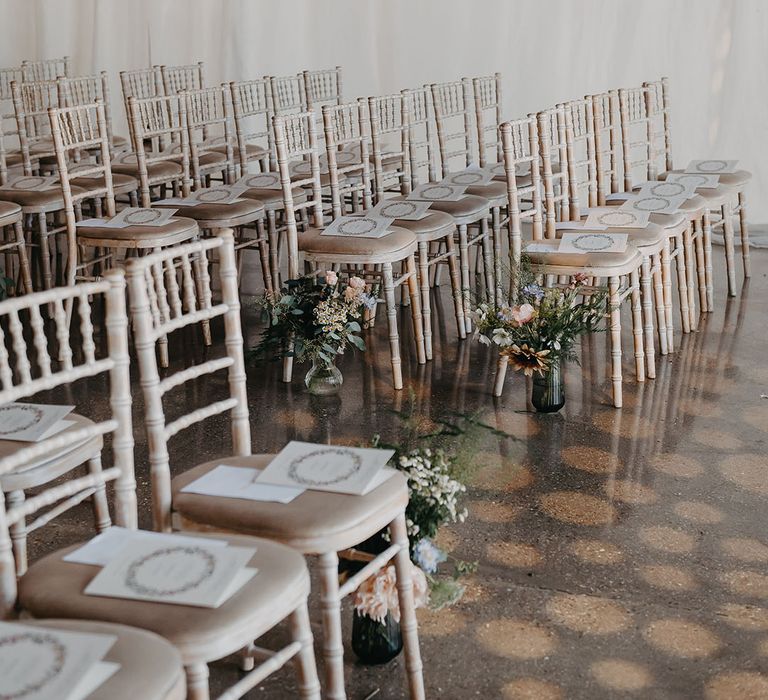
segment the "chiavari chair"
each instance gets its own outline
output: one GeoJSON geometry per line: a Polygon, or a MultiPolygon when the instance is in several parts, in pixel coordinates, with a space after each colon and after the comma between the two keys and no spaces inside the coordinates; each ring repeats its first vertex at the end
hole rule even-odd
{"type": "Polygon", "coordinates": [[[65,57],[34,61],[22,61],[21,65],[23,82],[38,82],[55,80],[60,77],[69,77],[71,72],[70,56],[63,56],[65,57]]]}
{"type": "MultiPolygon", "coordinates": [[[[133,446],[124,277],[122,271],[113,271],[102,281],[41,292],[0,303],[0,317],[9,320],[10,338],[0,338],[3,359],[8,356],[11,345],[19,366],[15,375],[4,360],[0,372],[2,379],[0,401],[4,404],[38,392],[81,380],[96,381],[109,379],[110,410],[108,418],[96,423],[79,416],[75,425],[54,436],[21,448],[0,451],[0,481],[17,479],[24,465],[35,465],[31,471],[64,471],[72,453],[82,452],[84,445],[92,445],[100,461],[104,436],[112,434],[112,466],[52,485],[50,477],[30,499],[0,501],[0,619],[15,622],[20,611],[27,614],[18,622],[34,634],[48,628],[68,632],[112,635],[117,639],[104,658],[121,666],[92,696],[128,700],[139,697],[155,700],[181,700],[186,697],[186,684],[180,656],[171,644],[154,634],[129,627],[81,619],[29,619],[29,614],[48,617],[40,611],[50,596],[52,580],[61,583],[61,578],[39,578],[34,570],[18,577],[18,559],[14,560],[18,529],[28,517],[36,515],[35,524],[44,525],[72,506],[96,495],[103,503],[107,527],[110,520],[105,494],[107,482],[115,484],[115,514],[118,525],[135,528],[137,519],[133,467],[133,446]],[[93,309],[104,304],[107,310],[106,343],[107,357],[97,357],[93,327],[93,309]],[[71,345],[63,307],[67,300],[76,300],[83,342],[78,349],[71,345]],[[51,302],[56,306],[56,334],[47,337],[43,329],[42,312],[51,302]],[[26,343],[20,322],[31,319],[32,343],[26,343]],[[34,589],[39,580],[47,592],[22,600],[28,588],[34,589]]],[[[61,587],[55,584],[55,597],[61,587]]],[[[62,568],[76,565],[62,563],[62,568]]]]}
{"type": "Polygon", "coordinates": [[[201,61],[195,64],[171,66],[161,65],[160,70],[164,92],[165,95],[174,95],[181,91],[200,90],[205,87],[204,72],[204,63],[201,61]]]}
{"type": "MultiPolygon", "coordinates": [[[[0,69],[0,130],[6,137],[18,137],[11,88],[11,82],[22,83],[22,71],[20,66],[11,68],[0,69]]],[[[16,138],[12,148],[6,139],[5,148],[6,163],[8,167],[18,166],[23,162],[19,144],[16,138]]]]}
{"type": "Polygon", "coordinates": [[[304,84],[304,93],[306,100],[306,109],[314,109],[318,114],[324,105],[339,105],[343,103],[342,79],[342,69],[340,65],[332,69],[316,70],[306,70],[302,73],[304,84]]]}
{"type": "Polygon", "coordinates": [[[268,77],[270,88],[271,103],[274,115],[286,116],[307,111],[307,99],[305,85],[302,74],[276,77],[272,76],[268,77]]]}
{"type": "Polygon", "coordinates": [[[274,166],[273,143],[271,124],[272,113],[270,84],[268,78],[229,83],[237,144],[237,152],[241,175],[245,175],[249,164],[254,161],[258,163],[262,172],[268,171],[274,166]]]}
{"type": "MultiPolygon", "coordinates": [[[[643,262],[642,254],[630,243],[624,253],[593,253],[581,254],[559,253],[554,231],[545,238],[546,208],[553,199],[552,193],[541,194],[548,186],[541,179],[548,179],[552,183],[550,144],[552,124],[563,111],[562,107],[501,125],[501,133],[508,192],[509,212],[509,236],[513,253],[513,267],[519,260],[515,259],[516,251],[521,250],[530,260],[537,272],[559,278],[585,273],[593,278],[607,278],[609,299],[610,353],[612,393],[613,405],[618,408],[623,404],[622,380],[621,307],[624,300],[630,297],[631,303],[635,364],[638,381],[643,381],[645,364],[643,344],[639,275],[643,262]],[[531,241],[522,244],[523,223],[530,221],[531,241]],[[531,173],[518,185],[516,171],[531,173]]],[[[509,358],[501,353],[494,388],[494,395],[501,396],[509,358]]]]}
{"type": "MultiPolygon", "coordinates": [[[[218,466],[222,460],[203,463],[171,479],[167,441],[179,431],[210,416],[230,412],[234,455],[223,459],[230,466],[263,469],[274,456],[266,454],[252,455],[239,301],[231,231],[223,231],[214,238],[128,261],[129,295],[139,367],[147,410],[146,417],[152,471],[154,529],[167,531],[173,526],[185,532],[220,532],[261,537],[287,545],[302,554],[319,556],[326,685],[324,696],[336,700],[345,698],[340,604],[358,585],[394,558],[411,697],[420,699],[424,696],[404,510],[409,499],[406,478],[399,472],[363,497],[307,490],[288,504],[246,501],[184,492],[184,487],[218,466]],[[155,359],[157,338],[197,321],[204,312],[210,318],[224,315],[225,357],[208,360],[160,380],[155,359]],[[197,287],[188,279],[180,289],[156,282],[180,267],[189,278],[194,268],[184,257],[213,249],[219,250],[222,302],[204,311],[183,310],[182,296],[194,296],[197,287]],[[228,397],[211,403],[171,422],[166,422],[162,397],[186,380],[211,372],[228,371],[228,397]],[[355,546],[389,525],[392,545],[341,586],[338,579],[338,553],[355,546]],[[162,294],[168,294],[165,314],[158,310],[162,294]],[[156,291],[157,303],[147,289],[156,291]]],[[[286,586],[274,591],[271,603],[278,611],[291,588],[286,586]]],[[[284,155],[283,129],[279,118],[276,134],[280,156],[284,155]]],[[[302,117],[308,129],[315,121],[310,113],[302,117]]],[[[259,565],[260,573],[269,576],[270,567],[259,565]]],[[[259,552],[271,549],[259,539],[259,552]]]]}
{"type": "Polygon", "coordinates": [[[33,160],[39,161],[39,171],[51,172],[54,162],[49,122],[47,123],[47,109],[60,106],[57,82],[53,79],[44,81],[15,83],[11,83],[11,91],[24,173],[32,175],[33,160]]]}
{"type": "MultiPolygon", "coordinates": [[[[488,228],[490,204],[486,198],[475,195],[466,194],[457,201],[436,201],[431,203],[431,209],[451,214],[457,227],[465,329],[468,333],[471,329],[470,252],[473,246],[481,246],[486,269],[486,289],[489,295],[494,295],[494,285],[489,283],[492,272],[492,254],[488,228]],[[474,228],[478,228],[477,235],[470,235],[470,228],[474,234],[474,228]]],[[[401,91],[408,109],[411,188],[417,187],[424,177],[428,183],[440,180],[434,157],[434,121],[431,90],[427,86],[419,89],[401,91]]],[[[441,268],[437,267],[435,282],[439,281],[437,274],[441,268]]]]}
{"type": "MultiPolygon", "coordinates": [[[[499,135],[499,127],[502,122],[502,77],[499,72],[489,76],[476,77],[472,79],[472,92],[474,96],[476,137],[478,148],[478,163],[481,168],[498,163],[502,163],[503,157],[501,142],[499,135]]],[[[505,180],[505,175],[499,174],[494,179],[505,180]]]]}
{"type": "MultiPolygon", "coordinates": [[[[718,188],[697,188],[696,194],[706,198],[711,210],[709,218],[715,215],[715,221],[710,224],[712,229],[722,229],[725,247],[729,295],[735,295],[734,243],[733,218],[738,215],[740,232],[743,269],[745,279],[751,277],[748,228],[745,189],[753,177],[749,171],[740,169],[730,173],[719,174],[718,188]]],[[[653,97],[651,103],[657,112],[661,111],[664,152],[664,171],[655,173],[659,179],[665,179],[668,173],[680,173],[684,171],[674,169],[672,156],[669,81],[666,77],[659,80],[644,83],[644,87],[650,90],[653,97]]],[[[709,280],[707,284],[707,303],[701,302],[702,310],[713,311],[711,247],[705,229],[705,254],[709,280]]]]}
{"type": "MultiPolygon", "coordinates": [[[[387,315],[394,387],[398,391],[403,387],[395,295],[395,289],[402,284],[408,284],[418,363],[426,362],[417,275],[414,255],[417,249],[417,240],[412,232],[393,226],[390,234],[375,239],[323,236],[323,187],[320,174],[320,154],[316,135],[315,114],[311,111],[295,115],[274,117],[275,141],[285,209],[289,271],[289,278],[296,279],[299,274],[299,250],[307,263],[316,267],[321,264],[363,268],[368,277],[374,274],[373,268],[380,265],[380,273],[376,273],[377,281],[382,282],[387,315]],[[313,226],[298,232],[296,213],[305,210],[311,213],[313,226]],[[291,164],[296,161],[309,164],[309,176],[299,179],[291,175],[291,164]],[[294,202],[293,187],[303,187],[312,191],[305,202],[294,202]],[[394,266],[399,263],[405,263],[405,273],[394,278],[394,266]]],[[[347,188],[356,187],[361,199],[370,201],[370,164],[367,154],[362,160],[338,168],[335,149],[344,143],[357,140],[364,144],[360,134],[367,126],[357,103],[336,108],[348,110],[343,121],[327,106],[326,138],[329,134],[337,140],[327,145],[329,182],[337,180],[332,189],[332,218],[342,211],[342,197],[353,192],[347,188]],[[351,173],[358,173],[351,185],[345,181],[351,173]]],[[[289,357],[284,364],[284,381],[290,381],[292,369],[289,357]]]]}
{"type": "MultiPolygon", "coordinates": [[[[403,197],[411,192],[408,109],[402,94],[368,98],[368,105],[371,127],[371,143],[373,170],[374,200],[377,204],[388,201],[387,191],[399,192],[403,197]]],[[[417,258],[424,324],[425,348],[427,360],[431,360],[433,355],[432,342],[429,268],[444,262],[448,263],[453,295],[457,327],[461,339],[466,338],[461,285],[457,263],[454,239],[456,228],[455,222],[449,214],[439,211],[431,211],[421,220],[395,219],[395,225],[412,231],[417,236],[418,248],[417,258]],[[435,242],[444,244],[446,252],[433,250],[435,242]]],[[[392,201],[402,200],[395,196],[392,201]]]]}

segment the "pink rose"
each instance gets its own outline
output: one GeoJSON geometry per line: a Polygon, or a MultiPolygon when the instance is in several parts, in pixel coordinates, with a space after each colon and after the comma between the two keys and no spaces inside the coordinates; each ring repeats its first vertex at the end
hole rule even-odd
{"type": "Polygon", "coordinates": [[[338,277],[336,272],[332,270],[327,270],[325,273],[325,277],[327,285],[336,285],[338,281],[338,277]]]}
{"type": "Polygon", "coordinates": [[[533,306],[529,304],[522,304],[524,305],[512,307],[512,317],[514,321],[521,325],[526,323],[533,319],[535,314],[535,310],[533,306]]]}
{"type": "Polygon", "coordinates": [[[349,286],[354,289],[358,289],[361,290],[365,288],[365,281],[359,277],[355,276],[352,276],[349,281],[349,286]]]}

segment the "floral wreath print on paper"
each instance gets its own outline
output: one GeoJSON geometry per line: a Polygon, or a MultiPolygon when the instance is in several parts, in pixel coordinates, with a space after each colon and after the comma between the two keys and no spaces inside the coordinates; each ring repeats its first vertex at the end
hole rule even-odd
{"type": "Polygon", "coordinates": [[[610,236],[606,236],[602,234],[584,234],[573,239],[572,244],[575,248],[588,252],[599,252],[613,247],[613,240],[610,236]]]}
{"type": "Polygon", "coordinates": [[[43,409],[34,406],[24,405],[10,405],[0,407],[0,414],[10,411],[15,411],[30,414],[29,423],[9,430],[4,430],[0,429],[0,435],[5,435],[19,432],[27,430],[38,424],[43,419],[43,409]]]}
{"type": "Polygon", "coordinates": [[[621,210],[623,211],[619,211],[605,212],[598,215],[597,219],[599,223],[608,227],[628,227],[637,222],[638,218],[633,212],[621,210]]]}
{"type": "Polygon", "coordinates": [[[248,177],[244,182],[247,187],[254,188],[270,188],[281,184],[279,176],[277,173],[259,173],[248,177]]]}
{"type": "Polygon", "coordinates": [[[428,199],[439,200],[450,197],[454,194],[454,190],[452,187],[445,185],[436,185],[424,188],[421,192],[421,196],[422,196],[428,199]]]}
{"type": "Polygon", "coordinates": [[[686,186],[678,182],[660,182],[645,186],[654,196],[665,198],[670,198],[686,194],[687,190],[686,186]]]}
{"type": "Polygon", "coordinates": [[[215,556],[201,547],[189,546],[174,546],[159,549],[132,562],[127,571],[124,583],[126,587],[138,594],[146,596],[169,596],[178,595],[194,589],[212,576],[215,570],[216,562],[215,556]],[[199,574],[195,577],[174,588],[163,589],[144,584],[140,580],[142,567],[151,561],[170,555],[181,555],[190,558],[201,566],[199,574]]]}
{"type": "Polygon", "coordinates": [[[234,193],[229,187],[218,187],[216,189],[204,190],[196,194],[195,198],[197,201],[209,203],[216,203],[225,201],[231,197],[234,193]]]}
{"type": "Polygon", "coordinates": [[[698,163],[696,167],[697,170],[703,173],[716,173],[724,171],[729,165],[727,161],[721,160],[706,160],[698,163]]]}
{"type": "Polygon", "coordinates": [[[7,185],[10,189],[19,190],[23,190],[52,189],[56,178],[41,176],[26,176],[16,179],[7,185]]]}
{"type": "Polygon", "coordinates": [[[689,186],[696,188],[706,186],[709,182],[709,175],[702,173],[681,173],[676,175],[675,182],[683,182],[688,183],[689,186]]]}
{"type": "Polygon", "coordinates": [[[357,236],[363,235],[374,231],[377,227],[377,222],[371,218],[363,217],[356,217],[342,222],[338,225],[337,232],[344,235],[357,236]]]}
{"type": "Polygon", "coordinates": [[[328,486],[344,482],[360,471],[362,464],[362,458],[350,450],[342,448],[324,448],[326,449],[315,450],[293,460],[288,469],[287,476],[296,483],[309,487],[328,486]],[[328,457],[328,455],[351,461],[346,470],[342,461],[340,468],[344,471],[331,479],[322,480],[311,477],[313,459],[328,457]]]}
{"type": "Polygon", "coordinates": [[[24,686],[14,690],[0,694],[0,700],[19,700],[39,692],[60,674],[66,661],[66,647],[54,636],[50,634],[30,632],[12,634],[0,640],[0,655],[5,648],[24,643],[30,643],[40,648],[45,647],[51,651],[53,657],[50,667],[45,669],[39,679],[27,682],[24,686]]]}
{"type": "Polygon", "coordinates": [[[123,219],[125,224],[142,225],[150,224],[157,221],[165,216],[165,213],[161,210],[155,209],[143,208],[127,213],[123,219]]]}
{"type": "Polygon", "coordinates": [[[484,176],[482,172],[463,172],[452,175],[447,179],[452,185],[467,186],[475,185],[483,182],[484,176]]]}
{"type": "Polygon", "coordinates": [[[416,212],[420,208],[415,202],[405,201],[398,201],[385,205],[380,208],[380,214],[383,216],[396,219],[408,216],[416,212]]]}

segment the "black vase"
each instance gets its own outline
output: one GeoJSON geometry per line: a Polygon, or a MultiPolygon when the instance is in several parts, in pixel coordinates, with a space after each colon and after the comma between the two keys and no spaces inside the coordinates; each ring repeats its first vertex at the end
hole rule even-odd
{"type": "Polygon", "coordinates": [[[354,613],[351,646],[360,663],[367,665],[377,665],[386,663],[392,660],[402,651],[403,645],[400,626],[388,613],[383,623],[377,621],[366,615],[359,615],[356,610],[354,613]]]}
{"type": "Polygon", "coordinates": [[[565,405],[565,390],[560,361],[555,359],[550,365],[548,369],[544,374],[534,373],[531,401],[537,412],[544,413],[557,412],[565,405]]]}

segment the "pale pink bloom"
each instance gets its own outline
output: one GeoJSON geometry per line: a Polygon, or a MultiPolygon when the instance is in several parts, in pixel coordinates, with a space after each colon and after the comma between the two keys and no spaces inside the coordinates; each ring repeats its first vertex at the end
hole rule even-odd
{"type": "MultiPolygon", "coordinates": [[[[354,604],[358,614],[367,616],[382,623],[389,612],[396,622],[400,622],[400,614],[399,599],[396,584],[396,574],[394,565],[390,565],[362,583],[355,594],[354,604]]],[[[425,606],[428,601],[428,583],[424,572],[418,567],[412,564],[412,579],[414,603],[416,608],[425,606]]]]}
{"type": "Polygon", "coordinates": [[[346,287],[344,291],[344,298],[347,303],[359,297],[361,290],[350,287],[346,287]]]}
{"type": "Polygon", "coordinates": [[[512,307],[512,317],[514,321],[521,325],[526,323],[533,319],[535,314],[535,310],[533,306],[529,304],[522,304],[524,305],[512,307]]]}
{"type": "Polygon", "coordinates": [[[365,288],[365,281],[359,277],[355,276],[352,276],[348,283],[351,288],[361,290],[365,288]]]}
{"type": "Polygon", "coordinates": [[[336,285],[338,281],[338,277],[336,272],[332,270],[327,270],[325,273],[326,283],[329,285],[336,285]]]}

